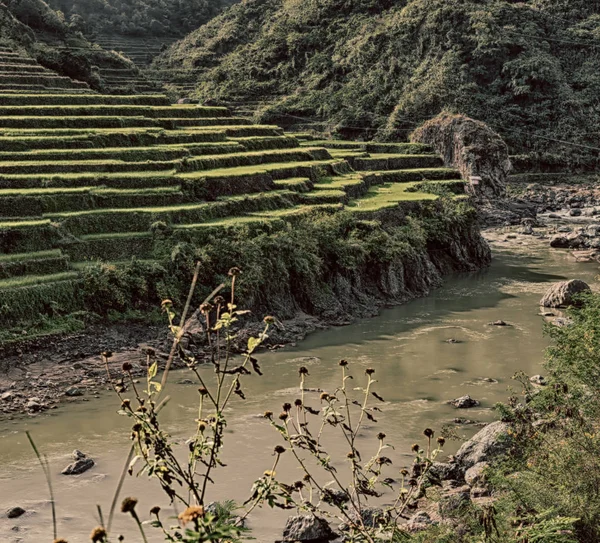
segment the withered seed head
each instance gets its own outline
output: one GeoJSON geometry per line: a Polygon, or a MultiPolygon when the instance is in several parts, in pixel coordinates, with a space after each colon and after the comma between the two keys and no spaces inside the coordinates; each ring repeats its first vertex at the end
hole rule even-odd
{"type": "Polygon", "coordinates": [[[218,295],[218,296],[215,297],[213,301],[217,306],[224,305],[226,302],[223,296],[218,295]]]}
{"type": "Polygon", "coordinates": [[[96,527],[90,534],[90,538],[93,543],[102,543],[106,540],[107,534],[106,530],[104,528],[100,527],[96,527]]]}
{"type": "Polygon", "coordinates": [[[228,275],[231,277],[235,277],[241,274],[242,272],[240,268],[236,267],[233,267],[229,270],[228,275]]]}
{"type": "Polygon", "coordinates": [[[274,324],[276,321],[275,317],[271,316],[265,316],[263,320],[264,323],[270,325],[274,324]]]}
{"type": "Polygon", "coordinates": [[[198,391],[200,394],[200,395],[204,396],[208,394],[208,390],[206,388],[202,387],[201,386],[198,390],[198,391]]]}
{"type": "Polygon", "coordinates": [[[297,399],[294,401],[294,405],[297,407],[301,407],[302,405],[302,401],[301,399],[297,399]]]}
{"type": "Polygon", "coordinates": [[[348,361],[344,359],[343,359],[339,361],[339,366],[344,367],[348,366],[348,361]]]}
{"type": "Polygon", "coordinates": [[[272,420],[273,416],[273,412],[271,411],[265,411],[264,416],[263,414],[264,418],[266,418],[272,420]]]}
{"type": "Polygon", "coordinates": [[[441,446],[443,446],[444,445],[446,440],[445,439],[445,438],[441,436],[437,438],[437,443],[441,446]]]}
{"type": "Polygon", "coordinates": [[[324,392],[322,394],[321,392],[320,399],[322,401],[328,401],[330,399],[330,395],[328,393],[324,392]]]}
{"type": "Polygon", "coordinates": [[[287,420],[288,416],[289,416],[287,412],[281,412],[278,418],[283,421],[287,420]]]}
{"type": "Polygon", "coordinates": [[[426,437],[430,438],[434,436],[434,432],[432,429],[428,428],[426,428],[423,433],[426,437]]]}
{"type": "Polygon", "coordinates": [[[124,362],[122,365],[122,370],[126,372],[130,372],[133,368],[132,364],[129,362],[124,362]]]}
{"type": "Polygon", "coordinates": [[[417,452],[421,449],[420,448],[418,444],[413,444],[411,448],[411,449],[413,452],[417,452]]]}
{"type": "Polygon", "coordinates": [[[202,303],[199,308],[202,313],[209,313],[212,311],[213,307],[211,303],[205,302],[207,303],[202,303]]]}
{"type": "Polygon", "coordinates": [[[155,506],[151,508],[150,513],[151,514],[158,516],[160,512],[161,509],[160,506],[155,506]]]}
{"type": "Polygon", "coordinates": [[[306,367],[302,366],[298,369],[300,375],[309,375],[308,369],[306,367]]]}
{"type": "Polygon", "coordinates": [[[289,402],[285,402],[282,407],[284,411],[288,412],[290,411],[292,407],[290,403],[289,402]]]}
{"type": "Polygon", "coordinates": [[[276,447],[275,445],[274,452],[277,454],[283,454],[286,450],[283,446],[279,445],[277,445],[276,447]]]}
{"type": "Polygon", "coordinates": [[[203,516],[204,516],[204,506],[189,506],[186,510],[179,514],[178,519],[184,524],[194,521],[203,516]]]}
{"type": "Polygon", "coordinates": [[[371,375],[375,373],[375,370],[372,368],[367,368],[365,371],[366,374],[370,376],[371,375]]]}
{"type": "Polygon", "coordinates": [[[377,438],[381,441],[385,439],[386,438],[386,434],[382,432],[380,432],[377,436],[377,438]]]}
{"type": "Polygon", "coordinates": [[[123,500],[123,501],[121,505],[121,512],[124,513],[133,513],[137,504],[138,500],[132,497],[128,497],[123,500]]]}

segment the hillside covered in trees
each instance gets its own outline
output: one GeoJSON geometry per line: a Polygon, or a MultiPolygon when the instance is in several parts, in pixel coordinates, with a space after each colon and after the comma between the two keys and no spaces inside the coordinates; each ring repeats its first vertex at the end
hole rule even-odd
{"type": "Polygon", "coordinates": [[[260,112],[262,121],[283,119],[287,116],[318,118],[329,129],[346,136],[373,137],[386,140],[404,139],[419,123],[444,109],[460,112],[485,121],[502,134],[514,152],[550,152],[568,158],[575,165],[596,156],[600,141],[598,132],[600,84],[600,2],[592,0],[533,0],[526,2],[490,0],[250,0],[230,8],[163,54],[156,64],[161,67],[184,68],[196,73],[198,94],[202,99],[243,100],[269,100],[260,112]]]}
{"type": "Polygon", "coordinates": [[[137,36],[171,36],[180,37],[212,19],[224,8],[232,4],[236,0],[48,0],[51,7],[61,12],[70,25],[86,34],[91,34],[96,32],[137,36]]]}

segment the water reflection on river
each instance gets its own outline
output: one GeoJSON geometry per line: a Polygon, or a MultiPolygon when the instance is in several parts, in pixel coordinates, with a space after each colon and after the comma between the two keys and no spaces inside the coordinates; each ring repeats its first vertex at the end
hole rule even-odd
{"type": "MultiPolygon", "coordinates": [[[[577,276],[593,285],[598,266],[590,264],[572,264],[564,254],[542,249],[505,250],[496,246],[491,269],[450,279],[445,286],[426,298],[383,311],[381,316],[344,327],[315,333],[297,347],[260,356],[265,376],[247,378],[245,388],[247,401],[236,401],[229,414],[228,440],[224,457],[228,467],[222,470],[210,499],[246,498],[252,481],[270,467],[272,450],[277,438],[259,414],[268,409],[278,413],[281,403],[296,398],[298,366],[306,365],[311,372],[309,385],[333,390],[338,385],[340,357],[349,360],[357,377],[365,367],[374,367],[378,381],[377,390],[386,400],[379,424],[397,448],[392,456],[396,466],[402,464],[412,442],[418,441],[425,426],[437,428],[459,415],[483,421],[493,420],[492,405],[506,398],[512,375],[519,369],[531,374],[539,373],[543,350],[547,345],[537,304],[548,283],[577,276]],[[481,401],[481,407],[458,413],[444,401],[467,393],[481,401]],[[488,322],[503,319],[510,327],[487,326],[488,322]],[[481,382],[480,378],[494,378],[497,382],[481,382]],[[451,337],[460,342],[452,344],[445,342],[451,337]]],[[[42,417],[0,423],[0,512],[18,504],[32,513],[16,520],[0,519],[0,542],[51,540],[50,510],[44,481],[23,432],[29,428],[41,449],[48,454],[55,476],[60,532],[71,543],[86,542],[95,524],[96,503],[107,510],[129,445],[126,421],[115,414],[118,403],[109,392],[99,399],[65,407],[42,417]],[[75,447],[95,457],[98,466],[80,477],[66,477],[59,474],[75,447]]],[[[196,412],[197,386],[173,383],[169,391],[173,399],[165,414],[165,422],[175,436],[188,436],[196,412]]],[[[263,510],[253,515],[251,525],[258,541],[274,541],[282,528],[286,513],[263,510]]],[[[127,478],[123,494],[139,497],[142,516],[154,505],[166,503],[156,486],[145,481],[127,478]]],[[[129,521],[117,512],[117,530],[132,534],[129,521]]],[[[329,445],[343,458],[348,451],[336,440],[329,445]]],[[[281,469],[288,479],[298,478],[292,467],[284,464],[281,469]]],[[[375,428],[366,428],[363,439],[374,439],[375,428]]],[[[464,426],[458,432],[468,437],[475,429],[464,426]]],[[[453,452],[457,445],[451,441],[447,452],[453,452]]],[[[180,372],[173,381],[188,377],[180,372]]],[[[133,534],[125,540],[138,541],[133,534]]],[[[162,541],[157,535],[151,541],[162,541]]]]}

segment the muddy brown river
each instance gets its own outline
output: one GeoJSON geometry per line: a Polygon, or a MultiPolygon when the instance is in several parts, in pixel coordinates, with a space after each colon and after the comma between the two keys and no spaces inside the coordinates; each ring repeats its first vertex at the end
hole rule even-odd
{"type": "MultiPolygon", "coordinates": [[[[383,312],[379,317],[359,321],[352,325],[314,333],[296,347],[260,355],[264,376],[247,378],[244,388],[248,400],[235,400],[228,414],[229,424],[224,459],[228,466],[216,474],[217,482],[211,489],[210,500],[234,499],[242,502],[249,494],[250,485],[272,464],[272,449],[279,439],[259,414],[268,409],[279,413],[282,403],[297,398],[299,365],[307,366],[311,374],[308,385],[332,391],[339,382],[339,358],[347,358],[357,378],[367,366],[376,369],[377,390],[385,399],[377,428],[366,427],[361,440],[373,442],[376,431],[384,430],[396,448],[391,456],[396,470],[407,461],[411,443],[421,440],[424,427],[438,429],[458,416],[485,422],[494,419],[493,404],[506,399],[509,386],[519,387],[510,377],[520,369],[531,375],[540,373],[543,352],[549,341],[544,337],[538,303],[549,283],[579,277],[595,288],[598,264],[574,264],[564,252],[552,251],[524,237],[510,243],[493,242],[494,262],[488,270],[449,278],[445,286],[427,297],[383,312]],[[458,411],[444,401],[467,394],[482,402],[480,407],[458,411]],[[512,326],[496,327],[487,324],[500,318],[512,326]]],[[[1,543],[51,541],[51,512],[45,482],[23,431],[29,430],[50,461],[57,500],[59,534],[71,543],[88,542],[90,530],[98,524],[95,516],[97,503],[107,512],[129,447],[128,421],[115,413],[120,402],[108,391],[99,399],[69,405],[37,417],[0,422],[0,512],[19,504],[29,513],[13,521],[0,514],[0,539],[1,543]],[[96,460],[96,466],[81,476],[69,477],[60,475],[74,449],[82,450],[96,460]]],[[[189,376],[184,370],[174,374],[168,391],[173,399],[164,413],[163,422],[174,436],[184,438],[191,434],[197,409],[197,386],[180,383],[189,376]]],[[[279,537],[288,513],[266,509],[254,511],[249,524],[257,541],[272,542],[279,537]]],[[[144,520],[151,506],[167,504],[156,482],[127,477],[122,495],[139,497],[138,511],[144,520]]],[[[117,512],[115,532],[127,535],[125,541],[139,541],[128,517],[117,512]]],[[[328,445],[341,469],[347,450],[339,439],[330,439],[328,445]]],[[[295,480],[299,473],[288,460],[279,468],[284,479],[295,480]]],[[[457,424],[456,429],[462,437],[470,437],[478,428],[457,424]]],[[[454,452],[460,443],[451,440],[446,447],[448,453],[454,452]]],[[[150,541],[162,542],[158,534],[149,531],[150,541]]]]}

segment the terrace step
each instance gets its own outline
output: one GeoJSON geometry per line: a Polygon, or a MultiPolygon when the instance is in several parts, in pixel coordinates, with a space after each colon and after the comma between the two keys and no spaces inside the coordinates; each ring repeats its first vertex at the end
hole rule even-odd
{"type": "Polygon", "coordinates": [[[377,171],[388,170],[436,168],[443,166],[443,160],[437,155],[432,154],[426,155],[409,155],[387,154],[371,154],[368,158],[356,157],[352,162],[354,168],[359,171],[377,171]]]}
{"type": "Polygon", "coordinates": [[[83,160],[38,162],[32,161],[10,162],[0,162],[0,175],[5,174],[23,175],[28,174],[49,174],[72,173],[87,173],[96,172],[101,173],[159,171],[170,171],[177,168],[180,164],[180,160],[150,161],[141,162],[133,161],[129,162],[121,160],[110,160],[83,160]]]}
{"type": "Polygon", "coordinates": [[[408,169],[384,171],[380,171],[371,173],[367,172],[363,173],[363,177],[369,185],[388,183],[404,183],[413,181],[461,179],[460,172],[453,169],[447,168],[421,168],[419,169],[408,169]]]}
{"type": "Polygon", "coordinates": [[[161,118],[169,117],[175,119],[196,120],[200,118],[208,118],[229,117],[229,112],[226,108],[194,106],[190,107],[184,106],[155,106],[128,104],[124,105],[120,104],[89,104],[85,105],[38,105],[0,106],[0,117],[16,116],[25,117],[88,117],[108,116],[113,117],[138,117],[161,118]]]}
{"type": "Polygon", "coordinates": [[[195,143],[184,146],[180,144],[166,145],[159,145],[144,147],[117,147],[82,149],[48,149],[20,152],[0,152],[0,173],[2,169],[2,162],[33,162],[66,161],[71,162],[89,160],[114,160],[135,162],[150,161],[171,161],[187,157],[198,156],[203,154],[210,155],[235,152],[243,149],[236,141],[224,141],[222,142],[195,143]]]}
{"type": "Polygon", "coordinates": [[[34,129],[85,128],[91,129],[98,128],[115,128],[138,127],[156,127],[161,125],[156,120],[145,117],[122,117],[100,116],[95,117],[91,116],[77,117],[60,116],[52,117],[26,116],[12,116],[8,117],[0,117],[0,128],[36,128],[34,129]]]}
{"type": "Polygon", "coordinates": [[[9,85],[21,84],[42,85],[46,87],[59,88],[89,88],[87,83],[70,79],[70,78],[57,75],[58,74],[50,75],[46,74],[42,75],[34,74],[17,74],[9,72],[0,72],[0,84],[9,85]]]}
{"type": "Polygon", "coordinates": [[[56,94],[49,94],[48,89],[44,89],[44,94],[30,94],[4,95],[0,93],[0,103],[3,106],[47,106],[54,105],[58,106],[105,105],[169,106],[169,99],[164,95],[113,95],[91,94],[70,94],[66,93],[56,94]]]}
{"type": "Polygon", "coordinates": [[[181,204],[190,200],[176,187],[162,187],[138,189],[113,189],[94,187],[78,187],[76,188],[51,188],[26,190],[16,189],[0,190],[0,217],[27,216],[41,216],[48,213],[52,213],[110,208],[119,208],[181,204]]]}
{"type": "Polygon", "coordinates": [[[76,235],[100,234],[107,233],[148,231],[153,223],[161,221],[171,225],[202,222],[209,220],[247,212],[272,210],[291,206],[297,203],[297,194],[290,191],[274,191],[266,193],[225,197],[216,201],[175,206],[149,207],[118,209],[108,209],[48,214],[44,217],[60,224],[69,231],[76,235]]]}
{"type": "Polygon", "coordinates": [[[284,162],[297,162],[315,160],[326,160],[331,158],[329,152],[322,148],[296,148],[292,149],[280,149],[265,151],[238,153],[211,156],[195,157],[187,161],[185,167],[185,171],[195,170],[195,171],[237,167],[244,166],[253,166],[262,164],[284,162]]]}
{"type": "Polygon", "coordinates": [[[56,149],[105,149],[110,147],[129,148],[155,145],[159,146],[201,144],[212,144],[223,143],[230,146],[231,142],[226,141],[225,132],[210,130],[194,132],[168,131],[158,130],[154,132],[150,129],[142,132],[125,132],[113,131],[99,132],[85,131],[79,135],[21,135],[17,132],[13,135],[2,135],[11,133],[7,131],[0,131],[0,149],[6,152],[19,152],[56,149]]]}
{"type": "Polygon", "coordinates": [[[110,173],[100,172],[53,174],[0,175],[0,188],[7,189],[66,188],[71,188],[95,186],[109,188],[152,188],[168,186],[181,186],[181,179],[175,177],[175,170],[168,171],[139,171],[110,173]]]}
{"type": "Polygon", "coordinates": [[[64,255],[60,249],[55,249],[28,253],[23,253],[7,255],[0,255],[0,280],[29,275],[40,275],[55,274],[70,271],[70,264],[68,256],[64,255]]]}

